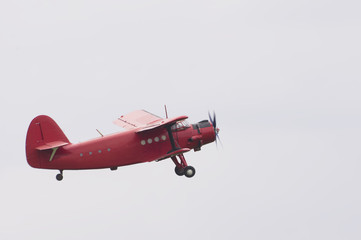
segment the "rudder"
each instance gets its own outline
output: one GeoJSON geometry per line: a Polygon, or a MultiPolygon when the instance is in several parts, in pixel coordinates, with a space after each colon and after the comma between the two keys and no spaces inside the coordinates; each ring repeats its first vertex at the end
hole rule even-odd
{"type": "MultiPolygon", "coordinates": [[[[54,120],[48,116],[44,115],[41,115],[34,118],[30,124],[27,132],[26,143],[26,154],[27,160],[29,165],[36,168],[41,168],[41,159],[43,150],[47,150],[57,148],[66,145],[70,143],[68,139],[60,128],[54,120]]],[[[49,153],[46,154],[48,157],[49,153]]]]}

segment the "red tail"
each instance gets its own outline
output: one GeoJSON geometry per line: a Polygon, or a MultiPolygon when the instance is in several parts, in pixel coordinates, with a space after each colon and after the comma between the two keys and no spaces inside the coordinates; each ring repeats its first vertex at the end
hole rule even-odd
{"type": "Polygon", "coordinates": [[[36,168],[41,168],[41,162],[45,159],[49,159],[51,152],[45,150],[48,150],[60,147],[66,145],[70,143],[68,139],[60,128],[53,119],[49,117],[44,115],[40,115],[33,119],[29,126],[26,139],[26,154],[27,160],[29,165],[36,168]]]}

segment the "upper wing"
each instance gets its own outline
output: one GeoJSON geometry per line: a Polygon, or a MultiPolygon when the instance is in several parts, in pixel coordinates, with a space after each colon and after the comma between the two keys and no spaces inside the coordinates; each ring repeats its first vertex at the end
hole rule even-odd
{"type": "Polygon", "coordinates": [[[133,129],[135,129],[144,126],[151,125],[157,122],[162,120],[163,119],[159,117],[144,110],[138,110],[125,115],[120,117],[114,121],[115,124],[128,130],[133,129]]]}
{"type": "Polygon", "coordinates": [[[143,132],[158,128],[164,126],[168,126],[173,124],[177,122],[188,118],[187,116],[182,116],[174,118],[168,119],[163,119],[159,117],[144,110],[139,110],[130,113],[126,115],[120,117],[114,121],[115,124],[124,128],[128,130],[133,129],[137,129],[137,133],[143,132]]]}

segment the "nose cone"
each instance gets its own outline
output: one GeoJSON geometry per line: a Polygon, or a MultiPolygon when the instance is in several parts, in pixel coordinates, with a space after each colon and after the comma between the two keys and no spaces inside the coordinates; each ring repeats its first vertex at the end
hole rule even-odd
{"type": "Polygon", "coordinates": [[[210,143],[216,140],[216,136],[218,133],[219,129],[214,127],[211,122],[208,122],[208,127],[202,128],[201,131],[202,135],[203,145],[210,143]]]}
{"type": "Polygon", "coordinates": [[[219,128],[215,127],[212,121],[204,120],[192,125],[193,126],[192,135],[192,136],[189,141],[189,147],[191,147],[195,149],[200,150],[200,147],[206,144],[211,143],[215,141],[217,141],[217,137],[219,130],[220,132],[219,128]]]}

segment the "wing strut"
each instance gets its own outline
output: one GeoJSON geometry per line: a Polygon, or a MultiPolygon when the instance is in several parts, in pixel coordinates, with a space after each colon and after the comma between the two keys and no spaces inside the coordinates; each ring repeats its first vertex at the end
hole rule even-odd
{"type": "Polygon", "coordinates": [[[172,149],[169,153],[175,151],[176,151],[180,148],[176,147],[174,137],[172,133],[171,126],[172,125],[170,125],[166,127],[169,137],[171,143],[172,149]]]}
{"type": "Polygon", "coordinates": [[[52,148],[52,153],[50,157],[49,161],[50,163],[53,159],[55,155],[55,154],[59,147],[54,147],[56,148],[52,148]]]}

